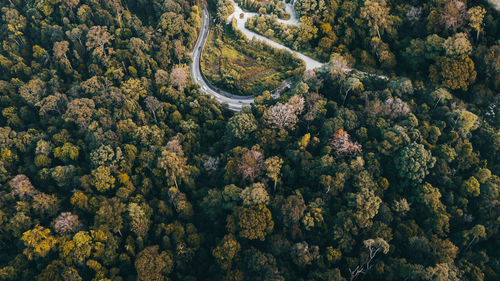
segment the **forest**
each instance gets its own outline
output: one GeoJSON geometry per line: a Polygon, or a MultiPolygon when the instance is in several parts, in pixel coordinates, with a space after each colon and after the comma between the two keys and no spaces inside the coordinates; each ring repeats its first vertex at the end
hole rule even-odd
{"type": "MultiPolygon", "coordinates": [[[[184,281],[207,280],[242,281],[351,281],[372,280],[459,281],[463,280],[494,281],[500,278],[500,10],[486,0],[295,0],[294,5],[301,22],[296,29],[277,23],[276,18],[287,18],[280,1],[238,1],[245,9],[261,14],[247,22],[249,28],[326,62],[321,68],[304,71],[304,66],[289,55],[235,36],[224,24],[234,8],[228,0],[2,0],[0,8],[0,280],[69,281],[184,281]],[[205,4],[211,13],[211,32],[217,48],[240,48],[255,59],[255,67],[275,71],[280,80],[293,76],[293,84],[277,97],[263,86],[251,105],[235,112],[205,93],[190,77],[191,53],[200,32],[205,4]],[[388,79],[370,73],[386,74],[388,79]]],[[[245,91],[236,82],[235,91],[245,91]]]]}

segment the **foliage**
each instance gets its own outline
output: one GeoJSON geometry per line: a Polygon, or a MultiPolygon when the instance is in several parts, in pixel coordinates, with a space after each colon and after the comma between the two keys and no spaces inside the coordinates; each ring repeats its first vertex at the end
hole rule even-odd
{"type": "Polygon", "coordinates": [[[277,22],[283,1],[245,2],[261,9],[261,15],[248,21],[248,27],[327,63],[321,68],[304,72],[304,65],[287,51],[277,51],[264,44],[245,40],[237,30],[218,19],[232,13],[231,1],[206,2],[214,21],[204,53],[204,73],[216,73],[209,81],[221,80],[233,94],[255,94],[255,103],[236,113],[207,95],[189,78],[190,53],[200,30],[203,3],[181,0],[121,1],[113,0],[23,1],[0,1],[2,45],[0,56],[0,280],[332,280],[499,280],[500,135],[499,126],[500,48],[498,44],[499,14],[483,1],[351,1],[293,0],[301,20],[298,27],[277,22]],[[284,81],[278,92],[268,92],[284,81]]]}

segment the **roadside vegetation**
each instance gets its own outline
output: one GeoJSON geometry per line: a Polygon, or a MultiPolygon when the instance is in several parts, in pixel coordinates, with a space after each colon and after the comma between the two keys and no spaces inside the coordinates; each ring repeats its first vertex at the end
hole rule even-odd
{"type": "Polygon", "coordinates": [[[237,0],[234,2],[238,3],[241,8],[245,11],[253,12],[258,13],[264,15],[275,15],[281,19],[287,20],[290,18],[290,14],[286,11],[285,6],[285,2],[281,0],[271,0],[267,1],[251,0],[237,0]]]}
{"type": "Polygon", "coordinates": [[[219,25],[211,30],[201,58],[201,67],[203,73],[210,83],[219,88],[237,95],[257,95],[267,90],[272,90],[279,86],[283,81],[291,77],[301,75],[305,68],[303,62],[295,57],[290,52],[272,48],[258,41],[249,41],[240,35],[238,31],[234,31],[232,25],[219,25]]]}

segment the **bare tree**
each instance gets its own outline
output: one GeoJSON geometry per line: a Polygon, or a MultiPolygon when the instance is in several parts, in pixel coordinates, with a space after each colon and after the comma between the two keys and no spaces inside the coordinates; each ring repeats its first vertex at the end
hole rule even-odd
{"type": "Polygon", "coordinates": [[[156,111],[160,106],[161,103],[160,102],[156,97],[152,96],[148,96],[145,100],[146,107],[150,110],[153,115],[155,122],[157,124],[156,111]]]}
{"type": "Polygon", "coordinates": [[[366,274],[373,266],[371,263],[378,253],[381,252],[387,254],[389,250],[389,245],[384,239],[380,238],[374,239],[368,239],[363,242],[364,246],[369,250],[368,256],[363,264],[359,265],[353,270],[349,269],[350,275],[350,281],[355,280],[358,276],[362,274],[366,274]]]}

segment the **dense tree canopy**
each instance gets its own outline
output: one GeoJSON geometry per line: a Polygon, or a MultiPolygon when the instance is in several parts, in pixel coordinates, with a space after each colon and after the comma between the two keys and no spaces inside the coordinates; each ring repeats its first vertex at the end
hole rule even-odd
{"type": "MultiPolygon", "coordinates": [[[[498,92],[500,88],[500,16],[485,1],[293,0],[301,22],[297,27],[279,23],[276,18],[286,19],[288,13],[281,1],[239,1],[243,7],[261,14],[247,22],[248,27],[326,62],[323,67],[304,72],[303,64],[290,64],[292,55],[247,40],[222,24],[233,10],[232,1],[138,0],[12,0],[0,2],[0,114],[0,280],[111,281],[150,280],[499,280],[500,267],[500,111],[498,92]],[[233,45],[252,46],[253,62],[264,75],[269,64],[284,64],[273,68],[290,72],[282,90],[260,89],[253,104],[236,113],[205,94],[190,76],[191,53],[200,29],[203,4],[207,4],[212,17],[210,33],[231,37],[233,45]],[[274,54],[269,62],[260,54],[274,54]],[[384,72],[386,79],[369,73],[384,72]]],[[[229,44],[221,39],[214,48],[229,44]]]]}

